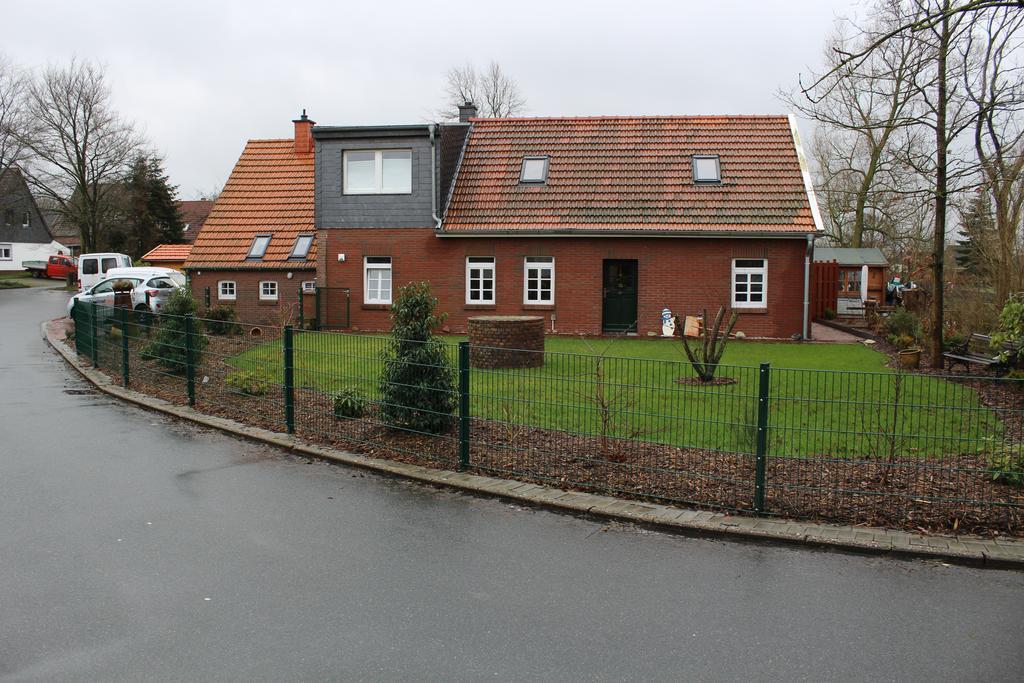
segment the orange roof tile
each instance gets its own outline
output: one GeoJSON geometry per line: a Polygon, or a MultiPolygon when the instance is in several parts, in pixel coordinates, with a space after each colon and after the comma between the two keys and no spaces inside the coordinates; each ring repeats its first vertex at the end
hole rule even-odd
{"type": "Polygon", "coordinates": [[[185,267],[189,269],[210,268],[253,269],[316,268],[316,240],[305,260],[288,259],[298,235],[314,235],[314,154],[296,154],[294,139],[277,140],[249,140],[197,237],[185,267]],[[273,235],[264,257],[258,260],[245,258],[255,237],[264,234],[273,235]]]}
{"type": "Polygon", "coordinates": [[[578,232],[663,231],[672,233],[741,232],[800,234],[815,232],[816,226],[788,116],[682,116],[678,117],[646,117],[491,119],[475,119],[443,223],[443,233],[484,232],[578,232]],[[692,179],[692,155],[720,155],[721,183],[696,185],[692,179]],[[519,183],[523,156],[549,156],[548,180],[542,184],[519,183]]]}
{"type": "Polygon", "coordinates": [[[183,262],[187,259],[192,248],[192,244],[161,244],[146,253],[142,258],[143,261],[179,261],[183,262]]]}

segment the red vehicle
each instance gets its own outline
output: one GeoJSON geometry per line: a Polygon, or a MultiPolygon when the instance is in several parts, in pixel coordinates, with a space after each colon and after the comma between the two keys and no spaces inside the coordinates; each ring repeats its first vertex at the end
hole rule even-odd
{"type": "Polygon", "coordinates": [[[78,269],[77,260],[73,257],[62,255],[49,256],[48,261],[28,261],[22,262],[22,267],[30,272],[33,277],[41,277],[61,279],[66,279],[70,271],[73,275],[74,279],[77,280],[77,271],[78,269]]]}

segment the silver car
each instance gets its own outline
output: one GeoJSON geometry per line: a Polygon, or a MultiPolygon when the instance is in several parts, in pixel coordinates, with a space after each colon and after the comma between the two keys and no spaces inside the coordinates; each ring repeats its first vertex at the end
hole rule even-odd
{"type": "Polygon", "coordinates": [[[144,278],[118,276],[102,280],[91,287],[70,297],[67,307],[67,313],[70,318],[76,301],[87,303],[95,302],[102,305],[112,307],[115,302],[114,283],[121,281],[127,281],[131,283],[133,288],[132,292],[133,298],[144,278]]]}
{"type": "Polygon", "coordinates": [[[136,285],[132,292],[132,308],[137,312],[149,312],[158,315],[172,293],[186,284],[186,279],[183,274],[176,272],[167,273],[148,276],[141,285],[136,285]]]}

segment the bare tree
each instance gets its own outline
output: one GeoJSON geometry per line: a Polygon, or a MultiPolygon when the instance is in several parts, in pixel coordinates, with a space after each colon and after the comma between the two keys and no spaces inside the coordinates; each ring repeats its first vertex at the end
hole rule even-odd
{"type": "Polygon", "coordinates": [[[1024,217],[1024,127],[1020,118],[1024,107],[1024,77],[1019,56],[1021,45],[1019,33],[1024,22],[1022,13],[999,9],[980,19],[966,50],[977,53],[979,68],[964,72],[964,87],[974,108],[973,145],[977,156],[981,185],[977,191],[988,194],[987,200],[976,204],[991,206],[992,240],[986,240],[976,234],[978,253],[986,262],[985,272],[991,276],[995,289],[997,306],[1001,307],[1011,293],[1024,284],[1024,264],[1021,251],[1021,224],[1024,217]]]}
{"type": "Polygon", "coordinates": [[[461,67],[454,67],[449,70],[446,77],[446,106],[439,114],[446,119],[458,119],[458,107],[466,103],[477,104],[479,117],[496,118],[515,116],[525,111],[526,101],[516,81],[506,74],[498,62],[492,61],[483,72],[478,72],[475,66],[469,63],[461,67]]]}
{"type": "Polygon", "coordinates": [[[20,164],[25,160],[28,122],[25,109],[25,78],[23,72],[4,55],[0,53],[0,177],[11,167],[20,164]]]}
{"type": "Polygon", "coordinates": [[[27,111],[32,123],[28,145],[34,157],[26,175],[36,191],[53,202],[64,218],[79,227],[84,252],[95,250],[100,243],[105,223],[118,209],[117,194],[130,169],[132,160],[143,150],[143,141],[131,125],[113,110],[110,91],[101,68],[91,63],[74,61],[65,67],[49,66],[29,82],[27,111]]]}
{"type": "Polygon", "coordinates": [[[817,162],[818,186],[832,225],[826,228],[840,246],[864,247],[866,234],[874,230],[891,232],[899,222],[890,212],[898,204],[893,202],[894,190],[905,192],[907,188],[907,170],[901,162],[901,151],[918,143],[918,137],[904,123],[913,106],[913,75],[920,66],[922,51],[911,35],[895,36],[858,63],[839,67],[843,55],[874,41],[876,35],[886,32],[902,18],[891,4],[877,4],[872,19],[866,27],[853,26],[852,37],[838,31],[830,40],[825,51],[826,73],[832,74],[818,82],[819,97],[815,91],[805,97],[798,91],[782,94],[782,98],[804,116],[818,122],[813,153],[817,162]]]}

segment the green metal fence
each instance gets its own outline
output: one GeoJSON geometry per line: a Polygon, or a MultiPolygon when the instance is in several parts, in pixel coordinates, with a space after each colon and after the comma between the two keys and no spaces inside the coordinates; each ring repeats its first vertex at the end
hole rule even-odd
{"type": "Polygon", "coordinates": [[[541,351],[543,363],[527,369],[487,369],[472,367],[473,350],[466,342],[443,340],[445,363],[420,366],[405,389],[423,390],[417,377],[449,373],[451,381],[438,390],[452,410],[438,433],[395,421],[396,408],[430,412],[429,407],[389,403],[394,385],[381,380],[390,337],[335,333],[162,315],[149,322],[124,309],[78,304],[74,310],[78,354],[133,388],[210,413],[374,456],[647,500],[750,513],[898,527],[1024,533],[1024,388],[1020,380],[894,372],[853,372],[720,365],[717,384],[700,383],[687,362],[541,351]]]}

